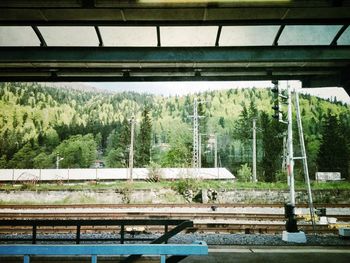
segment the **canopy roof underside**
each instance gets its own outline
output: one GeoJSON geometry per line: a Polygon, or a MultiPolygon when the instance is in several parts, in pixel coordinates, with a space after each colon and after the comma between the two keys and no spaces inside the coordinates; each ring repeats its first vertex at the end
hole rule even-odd
{"type": "Polygon", "coordinates": [[[87,0],[30,0],[2,0],[0,4],[0,81],[143,81],[220,80],[247,80],[298,79],[303,81],[303,85],[309,87],[332,86],[343,86],[349,93],[350,79],[350,1],[331,0],[309,1],[275,0],[261,1],[231,1],[227,0],[207,1],[182,1],[142,0],[137,1],[87,0]]]}

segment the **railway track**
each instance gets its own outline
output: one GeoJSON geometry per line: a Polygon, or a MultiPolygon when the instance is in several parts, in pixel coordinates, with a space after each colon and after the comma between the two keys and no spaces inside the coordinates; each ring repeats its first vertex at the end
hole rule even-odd
{"type": "MultiPolygon", "coordinates": [[[[233,204],[198,204],[192,205],[184,204],[168,205],[170,204],[124,205],[101,205],[0,205],[0,220],[43,220],[90,220],[151,219],[169,219],[192,220],[194,224],[193,228],[189,228],[187,231],[192,232],[196,231],[203,232],[230,233],[281,233],[285,228],[285,222],[283,204],[261,204],[255,205],[233,204]],[[271,213],[271,209],[278,211],[271,213]]],[[[350,222],[350,204],[345,204],[329,205],[319,204],[318,207],[325,207],[331,209],[344,209],[345,214],[329,214],[330,217],[335,217],[340,221],[344,223],[350,222]]],[[[81,228],[82,233],[102,233],[106,232],[115,233],[119,231],[118,227],[100,226],[85,226],[81,228]]],[[[74,228],[70,227],[46,227],[42,226],[37,228],[40,233],[67,233],[74,232],[74,228]]],[[[31,227],[10,227],[0,225],[0,233],[4,234],[13,233],[31,233],[31,227]]],[[[325,225],[316,225],[316,233],[336,233],[337,229],[332,229],[325,225]]],[[[298,227],[307,233],[314,231],[310,222],[300,221],[298,227]]],[[[146,233],[153,233],[163,230],[154,226],[143,228],[146,233]]],[[[297,207],[307,210],[305,204],[297,207]]]]}
{"type": "MultiPolygon", "coordinates": [[[[41,214],[37,213],[4,213],[0,214],[0,219],[48,219],[121,219],[179,219],[204,220],[218,221],[237,220],[264,221],[284,221],[285,219],[284,215],[280,214],[252,214],[240,213],[242,214],[234,213],[190,213],[192,214],[184,213],[158,213],[156,212],[152,213],[148,212],[142,213],[140,212],[119,213],[101,213],[87,212],[85,213],[61,213],[53,214],[45,213],[41,214]]],[[[339,221],[346,222],[350,222],[350,215],[329,215],[329,217],[335,217],[339,221]]]]}
{"type": "MultiPolygon", "coordinates": [[[[210,208],[214,206],[221,208],[235,208],[240,207],[245,208],[245,207],[276,208],[284,208],[284,203],[270,204],[247,204],[237,203],[235,204],[80,204],[58,205],[29,205],[5,204],[7,205],[1,204],[0,206],[0,210],[5,209],[50,209],[54,208],[55,209],[62,208],[66,209],[89,208],[109,208],[113,209],[118,208],[152,208],[156,207],[161,208],[185,208],[189,207],[194,208],[210,208]]],[[[346,203],[347,204],[314,204],[315,207],[334,208],[350,208],[350,204],[346,203]]],[[[308,204],[298,204],[297,207],[300,208],[308,208],[308,204]]]]}

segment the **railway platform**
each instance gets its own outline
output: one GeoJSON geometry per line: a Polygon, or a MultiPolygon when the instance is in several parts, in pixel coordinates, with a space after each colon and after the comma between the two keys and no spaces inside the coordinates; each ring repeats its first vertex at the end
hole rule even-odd
{"type": "Polygon", "coordinates": [[[210,247],[208,255],[201,258],[197,257],[190,257],[180,262],[183,263],[200,263],[204,262],[213,263],[223,262],[246,263],[250,262],[261,263],[292,263],[296,262],[301,263],[333,263],[343,263],[350,261],[350,247],[313,247],[302,246],[300,247],[291,246],[291,247],[280,246],[248,247],[230,246],[226,247],[220,246],[222,247],[210,247]]]}
{"type": "MultiPolygon", "coordinates": [[[[255,246],[209,246],[209,254],[204,256],[190,256],[179,262],[184,263],[222,263],[226,262],[239,263],[249,263],[254,262],[259,263],[263,263],[267,262],[272,263],[292,263],[296,262],[301,263],[342,263],[349,262],[350,258],[350,247],[309,246],[255,246]]],[[[63,260],[66,263],[81,263],[90,262],[88,257],[74,257],[56,258],[38,257],[31,260],[32,263],[62,263],[63,260]]],[[[100,263],[122,262],[119,257],[100,257],[98,261],[100,263]]],[[[22,258],[0,258],[0,263],[13,263],[22,262],[22,258]]],[[[139,262],[150,263],[159,262],[158,258],[143,257],[139,262]]]]}

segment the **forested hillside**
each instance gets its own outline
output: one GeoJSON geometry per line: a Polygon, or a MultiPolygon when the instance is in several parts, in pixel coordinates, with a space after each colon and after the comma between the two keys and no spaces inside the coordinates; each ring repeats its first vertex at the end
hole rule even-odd
{"type": "MultiPolygon", "coordinates": [[[[286,127],[272,118],[273,93],[266,89],[235,89],[207,92],[194,95],[167,97],[129,92],[119,93],[111,93],[47,87],[51,84],[21,83],[0,83],[0,168],[54,168],[57,154],[64,159],[60,163],[60,167],[93,167],[96,160],[103,160],[107,167],[124,167],[128,165],[128,159],[130,140],[130,118],[135,115],[136,123],[135,156],[135,166],[140,167],[150,166],[177,167],[191,166],[192,150],[192,127],[193,101],[195,97],[202,101],[198,110],[202,117],[200,121],[200,129],[202,145],[202,167],[210,167],[214,166],[214,156],[213,133],[218,137],[218,161],[220,166],[228,168],[236,174],[243,164],[250,166],[252,157],[252,119],[257,118],[258,180],[273,181],[279,180],[283,175],[282,167],[283,139],[286,127]]],[[[301,95],[300,103],[311,177],[317,171],[340,171],[343,177],[349,178],[350,124],[350,107],[337,102],[331,102],[307,95],[301,95]]],[[[299,155],[298,139],[295,135],[295,155],[299,155]]],[[[297,174],[301,169],[301,165],[297,163],[297,174]]]]}

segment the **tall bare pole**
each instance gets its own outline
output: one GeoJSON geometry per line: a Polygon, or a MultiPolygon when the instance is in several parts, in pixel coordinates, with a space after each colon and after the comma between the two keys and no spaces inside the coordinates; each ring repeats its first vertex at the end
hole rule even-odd
{"type": "Polygon", "coordinates": [[[256,165],[256,120],[257,119],[253,118],[253,148],[252,146],[253,150],[253,182],[257,182],[256,165]]]}
{"type": "Polygon", "coordinates": [[[135,120],[134,116],[132,116],[130,121],[131,125],[131,139],[130,143],[129,160],[129,179],[132,183],[133,179],[133,169],[134,149],[134,132],[135,120]]]}
{"type": "Polygon", "coordinates": [[[202,143],[202,137],[201,135],[203,134],[199,134],[198,141],[198,167],[201,168],[202,162],[202,157],[201,159],[202,151],[202,147],[201,149],[202,143]]]}
{"type": "Polygon", "coordinates": [[[218,154],[217,139],[217,135],[216,133],[214,134],[215,142],[214,146],[215,154],[214,165],[216,169],[218,166],[218,154]]]}
{"type": "Polygon", "coordinates": [[[288,100],[288,135],[287,139],[288,145],[287,169],[289,181],[290,191],[290,203],[294,208],[295,204],[295,197],[294,176],[294,163],[293,146],[293,142],[292,121],[292,94],[291,89],[288,82],[287,86],[288,100]]]}

